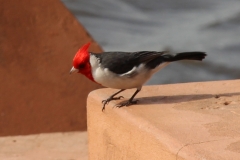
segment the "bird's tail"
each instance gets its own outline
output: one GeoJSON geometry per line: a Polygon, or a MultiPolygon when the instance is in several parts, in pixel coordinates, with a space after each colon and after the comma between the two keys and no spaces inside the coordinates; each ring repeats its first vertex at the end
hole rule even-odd
{"type": "Polygon", "coordinates": [[[184,53],[179,53],[175,55],[171,55],[169,54],[163,55],[164,59],[164,61],[169,62],[177,61],[182,60],[195,60],[202,61],[205,57],[206,56],[205,52],[182,52],[184,53]]]}

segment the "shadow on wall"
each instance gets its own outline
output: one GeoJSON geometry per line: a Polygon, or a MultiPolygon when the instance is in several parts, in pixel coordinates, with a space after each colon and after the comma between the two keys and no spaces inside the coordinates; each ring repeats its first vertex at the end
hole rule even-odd
{"type": "MultiPolygon", "coordinates": [[[[187,95],[183,95],[165,96],[158,96],[144,97],[136,98],[136,100],[139,100],[139,103],[135,105],[142,104],[140,105],[148,104],[146,105],[157,104],[169,104],[185,102],[195,101],[199,100],[215,98],[217,99],[221,97],[229,97],[237,95],[240,95],[240,92],[235,92],[237,93],[233,93],[217,94],[216,95],[210,94],[199,94],[193,95],[195,94],[187,95]]],[[[125,102],[127,101],[122,101],[125,102]]]]}

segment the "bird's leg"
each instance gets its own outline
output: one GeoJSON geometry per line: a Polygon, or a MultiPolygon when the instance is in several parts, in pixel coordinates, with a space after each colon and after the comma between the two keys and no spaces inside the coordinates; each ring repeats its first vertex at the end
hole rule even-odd
{"type": "Polygon", "coordinates": [[[133,100],[134,98],[137,94],[137,93],[141,91],[141,88],[138,88],[129,100],[120,104],[116,105],[116,107],[120,108],[124,106],[129,106],[133,104],[135,104],[139,101],[137,100],[133,100]]]}
{"type": "Polygon", "coordinates": [[[126,89],[121,89],[121,90],[115,93],[105,100],[102,101],[103,104],[102,111],[105,110],[105,105],[109,103],[110,101],[114,100],[118,100],[125,97],[121,96],[117,97],[113,97],[115,96],[125,90],[126,89]]]}

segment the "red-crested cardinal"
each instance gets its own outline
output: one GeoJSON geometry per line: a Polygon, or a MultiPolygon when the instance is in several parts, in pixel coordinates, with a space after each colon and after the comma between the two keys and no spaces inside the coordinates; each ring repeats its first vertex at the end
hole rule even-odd
{"type": "Polygon", "coordinates": [[[129,100],[116,106],[118,107],[127,106],[132,104],[136,104],[138,100],[134,100],[134,98],[141,89],[144,83],[156,72],[166,66],[171,62],[182,60],[196,60],[201,61],[205,58],[206,54],[203,52],[186,52],[180,53],[173,55],[166,52],[149,51],[127,52],[110,52],[96,53],[88,52],[88,49],[91,43],[86,43],[83,47],[79,49],[75,56],[73,60],[73,66],[69,73],[75,72],[75,71],[84,75],[91,80],[103,86],[111,88],[120,89],[120,90],[105,100],[102,101],[103,104],[102,111],[105,109],[105,105],[109,102],[113,100],[117,100],[123,98],[122,96],[116,97],[115,96],[124,90],[129,89],[136,88],[135,92],[129,100]]]}

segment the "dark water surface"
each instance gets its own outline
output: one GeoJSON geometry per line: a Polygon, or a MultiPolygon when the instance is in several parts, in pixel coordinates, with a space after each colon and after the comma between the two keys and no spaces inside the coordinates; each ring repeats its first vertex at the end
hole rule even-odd
{"type": "Polygon", "coordinates": [[[194,51],[194,50],[207,52],[208,56],[203,63],[191,62],[188,61],[173,63],[162,70],[149,80],[147,84],[177,83],[184,82],[236,79],[240,77],[240,0],[202,0],[200,1],[188,0],[100,0],[61,0],[85,27],[98,43],[102,46],[105,51],[128,51],[151,50],[170,50],[171,52],[194,51]]]}

